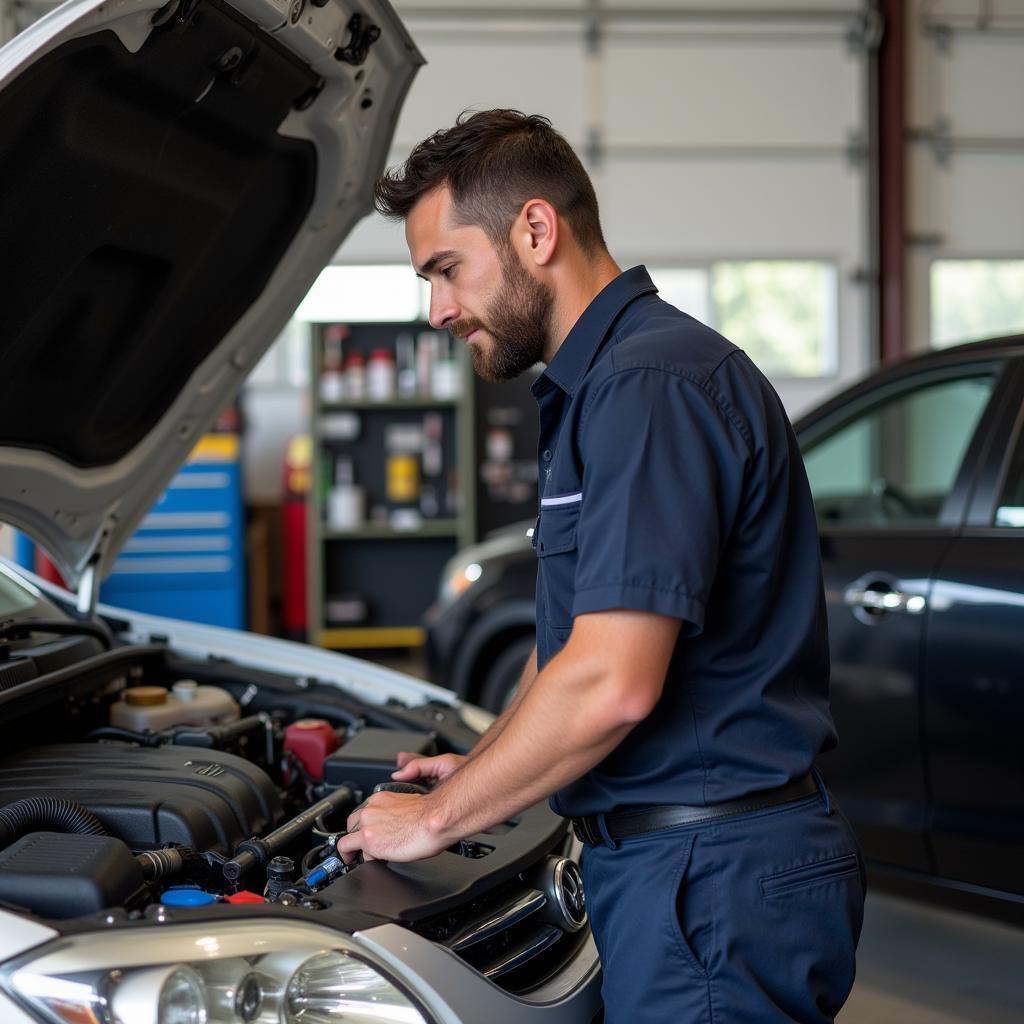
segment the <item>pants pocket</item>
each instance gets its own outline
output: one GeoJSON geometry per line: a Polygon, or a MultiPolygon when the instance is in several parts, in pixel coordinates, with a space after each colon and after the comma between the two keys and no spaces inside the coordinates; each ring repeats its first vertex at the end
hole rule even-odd
{"type": "Polygon", "coordinates": [[[700,979],[707,980],[708,970],[699,953],[700,945],[696,940],[713,930],[710,915],[702,908],[710,902],[701,898],[709,893],[698,893],[697,881],[692,870],[693,864],[693,850],[697,837],[696,833],[685,838],[674,878],[669,909],[670,930],[676,949],[684,963],[700,979]]]}
{"type": "Polygon", "coordinates": [[[861,874],[860,862],[856,853],[850,853],[821,860],[760,878],[759,883],[762,896],[768,898],[832,883],[861,874]]]}

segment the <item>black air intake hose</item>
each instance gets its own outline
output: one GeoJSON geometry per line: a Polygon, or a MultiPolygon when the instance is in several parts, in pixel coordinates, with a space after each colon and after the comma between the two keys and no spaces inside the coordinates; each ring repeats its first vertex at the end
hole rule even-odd
{"type": "Polygon", "coordinates": [[[145,851],[136,855],[136,859],[147,881],[154,882],[179,873],[185,866],[185,854],[182,850],[175,848],[165,848],[160,850],[145,851]]]}
{"type": "Polygon", "coordinates": [[[0,808],[0,850],[29,832],[46,831],[106,836],[107,831],[97,817],[84,807],[71,801],[50,797],[31,797],[16,801],[0,808]]]}

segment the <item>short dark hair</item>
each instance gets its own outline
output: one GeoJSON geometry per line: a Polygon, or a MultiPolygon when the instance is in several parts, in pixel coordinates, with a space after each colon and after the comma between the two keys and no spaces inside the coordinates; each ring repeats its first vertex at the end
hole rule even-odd
{"type": "Polygon", "coordinates": [[[405,219],[421,198],[438,187],[449,186],[460,222],[478,224],[497,247],[508,245],[510,229],[525,202],[532,198],[545,198],[568,223],[580,247],[589,254],[605,248],[595,191],[585,168],[565,138],[552,128],[550,120],[540,115],[527,115],[514,109],[495,109],[477,112],[463,111],[453,127],[438,131],[416,146],[403,166],[387,171],[375,184],[375,205],[379,212],[392,219],[405,219]]]}

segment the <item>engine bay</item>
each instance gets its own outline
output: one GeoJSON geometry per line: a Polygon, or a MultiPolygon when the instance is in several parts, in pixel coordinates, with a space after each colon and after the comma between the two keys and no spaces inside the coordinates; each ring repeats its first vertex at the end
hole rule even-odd
{"type": "MultiPolygon", "coordinates": [[[[126,922],[172,908],[189,913],[250,904],[302,911],[342,910],[358,918],[411,919],[442,911],[521,869],[565,839],[564,825],[544,809],[457,845],[430,863],[345,865],[335,852],[349,813],[379,787],[410,787],[390,780],[399,750],[427,754],[468,751],[477,736],[448,705],[370,704],[328,682],[269,673],[218,660],[188,661],[160,643],[108,648],[90,635],[93,653],[81,659],[83,637],[75,637],[77,659],[55,659],[52,671],[0,690],[4,757],[0,761],[0,902],[43,918],[64,921],[113,910],[126,922]]],[[[40,665],[40,645],[27,639],[9,644],[3,661],[9,670],[18,662],[19,646],[40,665]]]]}

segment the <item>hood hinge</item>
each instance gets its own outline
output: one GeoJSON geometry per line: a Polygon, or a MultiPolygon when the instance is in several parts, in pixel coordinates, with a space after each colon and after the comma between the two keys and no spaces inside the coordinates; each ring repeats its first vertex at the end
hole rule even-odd
{"type": "MultiPolygon", "coordinates": [[[[350,34],[347,44],[343,47],[337,48],[334,55],[336,59],[355,66],[359,66],[365,63],[370,49],[380,36],[381,32],[379,27],[364,19],[363,15],[359,13],[353,13],[347,25],[347,30],[350,34]]],[[[314,6],[322,6],[314,1],[314,6]]]]}

